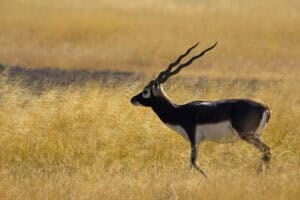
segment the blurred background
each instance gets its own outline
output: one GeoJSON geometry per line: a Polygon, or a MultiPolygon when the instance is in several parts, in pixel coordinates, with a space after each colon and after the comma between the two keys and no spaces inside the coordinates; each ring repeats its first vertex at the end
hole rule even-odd
{"type": "Polygon", "coordinates": [[[128,1],[122,0],[117,1],[101,0],[62,0],[58,1],[44,0],[0,0],[0,62],[4,65],[15,65],[29,67],[48,67],[68,69],[116,70],[140,72],[156,72],[173,60],[188,47],[199,41],[198,51],[207,47],[216,41],[220,42],[218,46],[203,59],[196,62],[194,67],[187,69],[187,74],[194,73],[215,76],[241,77],[270,78],[276,77],[298,79],[300,74],[299,66],[300,60],[299,54],[300,50],[300,2],[296,0],[270,0],[260,1],[232,0],[228,1],[216,0],[207,1],[203,0],[168,0],[164,1],[154,0],[132,0],[128,1]]]}

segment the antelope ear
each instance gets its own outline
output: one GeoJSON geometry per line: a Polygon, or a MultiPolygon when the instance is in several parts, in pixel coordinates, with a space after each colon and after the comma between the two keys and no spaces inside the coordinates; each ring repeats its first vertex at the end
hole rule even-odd
{"type": "Polygon", "coordinates": [[[155,96],[158,96],[160,93],[160,87],[159,83],[155,82],[152,86],[152,91],[155,96]]]}
{"type": "Polygon", "coordinates": [[[159,83],[158,82],[154,82],[153,86],[152,84],[153,89],[154,89],[158,90],[160,87],[159,83]]]}

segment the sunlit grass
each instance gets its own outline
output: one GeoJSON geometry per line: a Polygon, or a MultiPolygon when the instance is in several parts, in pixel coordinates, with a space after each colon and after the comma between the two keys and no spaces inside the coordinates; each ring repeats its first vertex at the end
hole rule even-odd
{"type": "MultiPolygon", "coordinates": [[[[139,90],[140,84],[115,88],[104,88],[94,85],[83,88],[71,87],[67,89],[57,89],[48,91],[36,96],[29,90],[7,86],[1,90],[0,125],[1,129],[0,144],[0,174],[0,195],[4,198],[28,198],[32,199],[49,198],[94,198],[173,199],[179,198],[232,199],[296,199],[299,194],[299,166],[300,162],[299,139],[299,95],[292,84],[283,82],[282,86],[260,87],[258,91],[251,93],[252,98],[268,104],[272,110],[271,120],[264,134],[265,142],[270,145],[273,155],[270,169],[264,174],[257,176],[255,171],[261,155],[255,148],[241,141],[234,144],[218,144],[207,142],[201,146],[199,162],[210,176],[207,181],[195,171],[189,171],[189,145],[184,139],[164,126],[150,109],[130,106],[129,97],[139,90]],[[282,91],[276,95],[278,90],[282,91]]],[[[217,99],[229,97],[250,97],[240,86],[230,90],[227,86],[215,86],[209,82],[206,91],[197,91],[197,88],[185,88],[179,80],[179,84],[169,85],[166,90],[177,103],[198,99],[217,99]]]]}

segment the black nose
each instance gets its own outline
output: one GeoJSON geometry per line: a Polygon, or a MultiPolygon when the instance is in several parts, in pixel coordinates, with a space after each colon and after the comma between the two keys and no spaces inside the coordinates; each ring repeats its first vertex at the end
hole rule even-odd
{"type": "Polygon", "coordinates": [[[131,104],[135,105],[137,101],[135,96],[131,98],[131,101],[130,99],[131,104]]]}
{"type": "Polygon", "coordinates": [[[130,101],[133,105],[134,99],[134,97],[132,97],[130,101]]]}
{"type": "Polygon", "coordinates": [[[135,96],[131,98],[131,104],[136,106],[139,105],[138,97],[136,96],[135,96]]]}

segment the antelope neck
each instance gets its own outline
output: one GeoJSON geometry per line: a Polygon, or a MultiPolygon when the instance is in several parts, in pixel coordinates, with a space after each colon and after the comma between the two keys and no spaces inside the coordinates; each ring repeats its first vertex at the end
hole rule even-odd
{"type": "Polygon", "coordinates": [[[176,116],[176,111],[177,105],[171,102],[167,97],[163,96],[158,96],[160,97],[156,97],[151,106],[153,110],[165,124],[166,123],[169,121],[171,115],[172,117],[176,116]]]}

